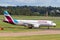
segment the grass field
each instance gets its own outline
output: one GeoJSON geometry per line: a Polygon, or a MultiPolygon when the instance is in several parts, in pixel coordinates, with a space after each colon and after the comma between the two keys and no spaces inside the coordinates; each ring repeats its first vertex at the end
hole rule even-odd
{"type": "MultiPolygon", "coordinates": [[[[0,27],[3,27],[4,29],[5,30],[0,30],[0,32],[26,32],[35,31],[39,31],[47,29],[47,27],[43,27],[42,29],[38,28],[40,29],[28,29],[27,27],[14,25],[6,23],[5,24],[2,20],[4,19],[4,16],[2,15],[0,15],[0,27]]],[[[24,36],[12,37],[0,37],[0,40],[60,40],[60,34],[55,34],[57,35],[42,35],[30,36],[24,36]]],[[[13,16],[15,15],[11,16],[15,19],[21,19],[25,20],[24,19],[29,20],[33,19],[31,20],[41,20],[39,19],[45,20],[49,20],[53,21],[58,25],[54,28],[53,26],[51,29],[56,29],[60,30],[60,17],[47,17],[35,16],[15,16],[17,15],[13,16]]]]}
{"type": "MultiPolygon", "coordinates": [[[[0,30],[0,32],[26,32],[31,31],[35,31],[39,30],[39,31],[44,29],[29,29],[26,27],[14,25],[6,23],[5,24],[2,20],[4,19],[4,16],[2,15],[0,15],[0,27],[4,27],[4,30],[0,30]]],[[[15,19],[24,19],[22,20],[26,19],[27,20],[32,20],[30,19],[35,20],[42,20],[40,19],[45,20],[52,20],[53,21],[58,25],[54,28],[59,29],[60,27],[60,17],[48,17],[36,16],[18,16],[16,15],[14,16],[15,15],[11,16],[15,19]]],[[[44,27],[45,29],[47,28],[45,27],[44,27]]],[[[52,28],[54,29],[53,26],[52,28]]]]}
{"type": "Polygon", "coordinates": [[[58,34],[54,35],[42,35],[30,36],[25,36],[13,37],[0,37],[0,40],[60,40],[60,34],[56,35],[58,34]]]}

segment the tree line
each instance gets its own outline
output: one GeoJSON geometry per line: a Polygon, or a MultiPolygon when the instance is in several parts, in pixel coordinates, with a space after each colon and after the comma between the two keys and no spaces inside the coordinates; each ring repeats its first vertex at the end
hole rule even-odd
{"type": "Polygon", "coordinates": [[[60,16],[60,7],[56,7],[48,6],[50,7],[40,6],[10,6],[4,7],[6,6],[0,6],[0,15],[2,15],[4,10],[6,10],[12,15],[20,15],[33,16],[60,16]]]}

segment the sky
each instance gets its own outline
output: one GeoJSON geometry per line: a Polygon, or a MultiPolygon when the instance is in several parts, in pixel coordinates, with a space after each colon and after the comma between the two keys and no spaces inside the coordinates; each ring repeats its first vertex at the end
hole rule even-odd
{"type": "Polygon", "coordinates": [[[32,6],[51,6],[56,7],[60,7],[60,0],[0,0],[0,6],[25,6],[23,5],[32,6]]]}

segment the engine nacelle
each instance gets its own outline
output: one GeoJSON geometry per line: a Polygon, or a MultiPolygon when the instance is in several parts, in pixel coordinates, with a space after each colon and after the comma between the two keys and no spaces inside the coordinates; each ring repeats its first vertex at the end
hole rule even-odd
{"type": "Polygon", "coordinates": [[[35,27],[33,28],[39,28],[39,24],[32,25],[35,27]]]}

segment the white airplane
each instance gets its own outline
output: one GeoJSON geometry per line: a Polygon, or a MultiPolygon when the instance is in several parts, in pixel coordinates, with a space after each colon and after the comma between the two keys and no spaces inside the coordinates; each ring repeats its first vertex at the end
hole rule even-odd
{"type": "Polygon", "coordinates": [[[4,11],[4,13],[5,19],[2,21],[12,24],[25,26],[31,29],[32,28],[38,28],[42,26],[44,26],[48,27],[49,30],[49,27],[56,27],[56,23],[52,22],[54,21],[46,20],[16,20],[11,17],[7,11],[4,11]]]}

